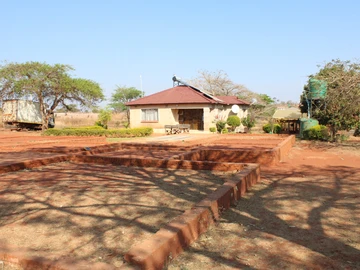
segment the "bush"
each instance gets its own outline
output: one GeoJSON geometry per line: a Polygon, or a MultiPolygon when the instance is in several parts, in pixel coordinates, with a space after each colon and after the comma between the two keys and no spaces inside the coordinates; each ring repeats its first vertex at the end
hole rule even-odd
{"type": "Polygon", "coordinates": [[[84,127],[68,127],[62,128],[65,130],[77,129],[81,130],[79,129],[84,130],[104,130],[104,127],[100,126],[86,126],[84,127]]]}
{"type": "Polygon", "coordinates": [[[216,128],[214,127],[210,127],[209,130],[210,132],[215,133],[216,132],[216,128]]]}
{"type": "Polygon", "coordinates": [[[340,142],[344,142],[348,140],[350,136],[346,134],[337,134],[335,140],[335,141],[340,142]]]}
{"type": "Polygon", "coordinates": [[[251,131],[251,128],[255,126],[255,122],[256,124],[254,117],[253,119],[250,115],[246,115],[248,116],[244,118],[243,117],[241,121],[244,126],[247,127],[249,132],[251,131]]]}
{"type": "Polygon", "coordinates": [[[152,128],[145,127],[141,128],[123,129],[107,129],[96,127],[94,128],[79,128],[53,129],[49,129],[43,132],[43,135],[50,136],[102,136],[116,138],[120,138],[141,137],[150,136],[153,132],[152,128]]]}
{"type": "Polygon", "coordinates": [[[353,136],[358,137],[359,136],[360,138],[360,127],[358,127],[355,131],[353,135],[353,136]]]}
{"type": "Polygon", "coordinates": [[[98,121],[95,122],[95,125],[102,127],[104,127],[106,130],[108,127],[108,122],[110,122],[112,117],[112,113],[111,110],[107,109],[101,109],[98,116],[98,121]]]}
{"type": "Polygon", "coordinates": [[[281,131],[282,130],[280,125],[278,124],[273,124],[273,128],[271,128],[271,124],[268,123],[263,126],[263,131],[266,133],[271,133],[271,132],[275,134],[279,134],[281,131]]]}
{"type": "Polygon", "coordinates": [[[329,131],[327,127],[322,125],[317,125],[303,131],[303,138],[306,140],[320,140],[325,141],[329,140],[330,136],[329,131]]]}
{"type": "Polygon", "coordinates": [[[216,128],[219,133],[221,133],[224,128],[225,128],[226,124],[226,122],[221,120],[220,120],[216,122],[216,128]]]}
{"type": "Polygon", "coordinates": [[[221,133],[223,134],[228,133],[228,129],[227,128],[223,128],[225,129],[222,129],[221,133]]]}
{"type": "Polygon", "coordinates": [[[232,129],[233,131],[236,127],[240,126],[241,122],[240,118],[236,115],[232,115],[228,117],[226,123],[233,128],[232,129]]]}

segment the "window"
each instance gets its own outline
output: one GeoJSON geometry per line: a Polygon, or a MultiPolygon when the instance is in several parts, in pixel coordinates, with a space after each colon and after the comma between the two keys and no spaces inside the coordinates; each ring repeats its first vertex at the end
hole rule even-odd
{"type": "Polygon", "coordinates": [[[144,122],[158,122],[158,109],[142,109],[141,112],[141,121],[144,122]]]}

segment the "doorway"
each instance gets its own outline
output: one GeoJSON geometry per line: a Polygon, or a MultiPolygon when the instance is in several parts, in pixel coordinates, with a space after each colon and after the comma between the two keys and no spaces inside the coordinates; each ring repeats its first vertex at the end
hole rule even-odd
{"type": "Polygon", "coordinates": [[[203,109],[179,109],[179,124],[188,124],[190,125],[190,129],[195,130],[204,130],[203,115],[203,109]]]}

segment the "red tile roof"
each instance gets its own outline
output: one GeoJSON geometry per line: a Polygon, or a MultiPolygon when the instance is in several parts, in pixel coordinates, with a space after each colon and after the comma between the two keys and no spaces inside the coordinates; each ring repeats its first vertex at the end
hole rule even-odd
{"type": "Polygon", "coordinates": [[[223,104],[244,104],[249,105],[249,103],[241,100],[234,96],[218,97],[214,97],[222,100],[220,102],[213,97],[193,88],[189,86],[184,85],[180,85],[145,97],[126,103],[126,105],[130,106],[137,105],[176,104],[214,104],[218,103],[223,104]]]}
{"type": "Polygon", "coordinates": [[[239,99],[235,96],[217,96],[215,97],[221,100],[225,103],[229,105],[237,104],[238,105],[250,105],[250,103],[243,100],[239,99]]]}

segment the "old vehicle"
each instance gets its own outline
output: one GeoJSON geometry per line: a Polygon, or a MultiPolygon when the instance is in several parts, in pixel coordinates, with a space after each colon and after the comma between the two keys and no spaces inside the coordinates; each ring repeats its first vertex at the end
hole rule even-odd
{"type": "MultiPolygon", "coordinates": [[[[38,130],[42,128],[42,114],[40,108],[40,104],[29,100],[13,99],[11,100],[4,100],[2,105],[2,120],[5,128],[10,129],[18,129],[16,130],[27,129],[38,130]]],[[[53,113],[49,118],[48,123],[48,127],[55,127],[55,119],[53,113]]]]}

